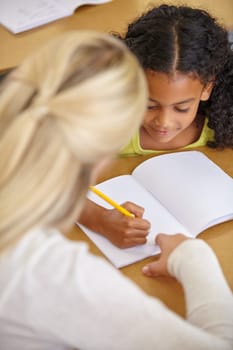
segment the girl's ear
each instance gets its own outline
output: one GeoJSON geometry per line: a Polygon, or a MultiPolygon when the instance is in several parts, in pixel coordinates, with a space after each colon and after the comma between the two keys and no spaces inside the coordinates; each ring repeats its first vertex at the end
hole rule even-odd
{"type": "Polygon", "coordinates": [[[214,80],[210,82],[205,85],[202,92],[200,100],[205,101],[207,101],[209,98],[213,89],[214,85],[214,80]]]}

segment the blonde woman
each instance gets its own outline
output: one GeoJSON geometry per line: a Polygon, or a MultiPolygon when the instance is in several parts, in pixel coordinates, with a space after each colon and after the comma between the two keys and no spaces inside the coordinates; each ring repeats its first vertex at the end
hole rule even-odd
{"type": "Polygon", "coordinates": [[[217,349],[230,349],[232,344],[232,297],[214,254],[204,242],[187,239],[181,235],[170,236],[158,235],[157,242],[161,245],[162,253],[160,260],[144,267],[143,272],[149,276],[168,273],[178,278],[185,288],[188,312],[186,321],[171,312],[157,300],[150,298],[104,260],[90,254],[85,244],[81,242],[71,242],[65,238],[65,234],[72,225],[81,209],[87,190],[96,170],[103,162],[121,149],[138,128],[145,112],[147,100],[147,90],[144,76],[136,61],[123,44],[107,35],[93,32],[75,32],[66,34],[52,42],[33,55],[11,74],[3,84],[0,100],[0,203],[0,348],[4,350],[95,349],[99,350],[122,349],[217,349]]]}

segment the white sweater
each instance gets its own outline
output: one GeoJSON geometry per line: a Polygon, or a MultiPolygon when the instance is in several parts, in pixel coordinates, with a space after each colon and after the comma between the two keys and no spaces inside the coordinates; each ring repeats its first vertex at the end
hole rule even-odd
{"type": "Polygon", "coordinates": [[[232,294],[225,280],[215,256],[210,248],[202,240],[186,240],[170,255],[168,263],[170,273],[178,279],[184,287],[187,307],[187,320],[184,320],[170,310],[157,299],[147,296],[144,292],[103,259],[90,254],[85,243],[69,241],[55,230],[34,230],[26,235],[15,248],[0,256],[0,350],[54,350],[78,348],[84,350],[129,350],[172,349],[199,350],[203,349],[218,350],[233,349],[233,299],[232,294]]]}

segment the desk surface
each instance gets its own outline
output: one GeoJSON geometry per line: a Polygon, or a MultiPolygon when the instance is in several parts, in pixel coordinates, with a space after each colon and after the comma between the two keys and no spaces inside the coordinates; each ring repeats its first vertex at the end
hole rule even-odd
{"type": "Polygon", "coordinates": [[[112,2],[94,6],[84,6],[78,9],[72,16],[61,19],[38,28],[15,35],[9,32],[0,25],[0,41],[1,45],[0,66],[0,72],[15,66],[22,62],[25,57],[32,52],[39,46],[54,37],[65,31],[72,30],[81,29],[98,30],[108,32],[114,31],[121,32],[125,31],[129,22],[152,5],[157,5],[164,2],[175,4],[186,4],[195,7],[200,7],[208,11],[219,19],[220,22],[225,24],[229,28],[233,28],[233,0],[227,0],[169,0],[165,1],[159,0],[113,0],[112,2]]]}
{"type": "MultiPolygon", "coordinates": [[[[52,38],[65,31],[80,29],[98,30],[108,32],[114,31],[121,32],[125,31],[128,23],[137,16],[141,14],[151,4],[156,5],[164,1],[158,0],[115,0],[106,4],[95,6],[86,6],[78,9],[73,16],[68,17],[35,29],[17,35],[13,35],[4,28],[0,26],[0,41],[1,45],[0,66],[0,70],[4,70],[17,65],[29,54],[34,51],[37,47],[52,38]]],[[[145,290],[148,294],[161,298],[171,309],[184,316],[184,302],[182,289],[178,283],[170,278],[164,278],[150,279],[143,276],[141,272],[142,266],[147,262],[153,260],[149,257],[146,261],[142,261],[122,269],[122,273],[134,281],[145,290]]],[[[228,222],[209,229],[199,236],[205,240],[213,247],[219,259],[227,279],[233,290],[233,276],[232,272],[233,258],[233,222],[228,222]]],[[[176,0],[167,0],[166,3],[180,4],[185,3],[190,6],[199,7],[208,10],[229,28],[233,28],[233,4],[232,0],[176,0]]],[[[129,173],[146,157],[136,157],[128,159],[121,159],[114,161],[112,165],[99,180],[103,180],[117,175],[129,173]]],[[[220,152],[205,148],[202,151],[219,165],[233,177],[233,150],[225,150],[220,152]]],[[[95,246],[77,226],[70,232],[69,237],[76,240],[83,240],[89,243],[91,251],[96,254],[102,255],[100,251],[95,246]]]]}
{"type": "MultiPolygon", "coordinates": [[[[146,277],[140,272],[145,263],[152,261],[157,257],[152,257],[123,268],[121,270],[124,275],[128,277],[141,287],[148,294],[159,298],[170,308],[182,316],[185,316],[185,308],[183,292],[181,286],[173,278],[163,277],[157,278],[155,279],[146,277]]],[[[199,235],[199,237],[207,242],[214,250],[221,264],[223,271],[232,290],[233,290],[233,275],[232,271],[233,261],[233,220],[218,225],[208,229],[199,235]]],[[[125,158],[114,160],[99,178],[98,181],[103,181],[114,176],[125,174],[129,174],[138,164],[149,157],[140,156],[139,157],[125,158]]],[[[233,150],[228,149],[221,151],[213,150],[207,147],[197,148],[205,154],[231,176],[233,176],[233,150]]],[[[81,240],[87,242],[89,245],[91,252],[100,256],[104,256],[100,251],[81,230],[77,225],[69,232],[68,237],[73,240],[81,240]]]]}

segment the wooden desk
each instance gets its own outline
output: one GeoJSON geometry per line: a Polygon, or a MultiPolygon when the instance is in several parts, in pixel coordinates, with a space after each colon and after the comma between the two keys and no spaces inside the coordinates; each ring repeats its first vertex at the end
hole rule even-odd
{"type": "MultiPolygon", "coordinates": [[[[115,0],[112,2],[96,6],[86,6],[78,9],[73,16],[65,18],[38,28],[17,35],[13,35],[4,28],[0,26],[0,41],[1,45],[0,66],[0,71],[2,71],[20,64],[22,60],[39,46],[56,36],[65,31],[81,29],[98,30],[108,32],[112,31],[125,32],[128,23],[137,16],[138,16],[151,5],[158,5],[163,0],[115,0]]],[[[172,309],[178,313],[184,316],[184,301],[181,286],[171,278],[164,278],[150,279],[143,276],[141,272],[142,266],[147,262],[153,260],[151,258],[122,269],[122,273],[134,281],[148,293],[161,299],[172,309]]],[[[233,276],[232,272],[233,258],[233,222],[228,222],[207,230],[199,236],[206,240],[214,249],[219,259],[225,274],[233,290],[233,276]]],[[[195,7],[199,7],[208,10],[229,28],[233,28],[233,0],[167,0],[166,3],[179,4],[187,3],[185,4],[195,7]]],[[[131,172],[135,166],[145,159],[145,157],[137,157],[133,158],[116,160],[106,173],[101,176],[100,181],[110,177],[131,172]]],[[[233,176],[233,151],[227,150],[220,152],[204,148],[203,151],[212,159],[231,175],[233,176]]],[[[102,255],[100,252],[77,226],[70,232],[69,237],[73,239],[83,240],[89,243],[91,251],[96,254],[102,255]]]]}
{"type": "MultiPolygon", "coordinates": [[[[157,257],[151,257],[121,269],[122,273],[128,277],[141,287],[145,292],[160,299],[170,308],[179,314],[183,316],[185,315],[185,309],[183,292],[181,286],[174,279],[162,277],[156,279],[145,277],[141,272],[142,267],[148,262],[153,261],[157,257]]],[[[221,266],[230,286],[233,291],[233,275],[232,271],[233,261],[233,221],[229,221],[218,225],[208,229],[199,235],[199,237],[207,242],[214,250],[220,262],[221,266]]],[[[113,161],[109,167],[100,176],[98,181],[103,181],[114,176],[125,174],[129,174],[138,164],[148,158],[148,156],[138,156],[140,157],[125,158],[121,158],[113,161]]],[[[221,151],[213,150],[207,147],[197,148],[208,156],[212,160],[223,169],[231,176],[233,176],[233,150],[225,149],[227,150],[221,151]]],[[[68,235],[69,238],[73,240],[81,240],[87,242],[89,245],[91,252],[100,256],[104,256],[100,251],[81,230],[77,225],[68,235]]]]}
{"type": "Polygon", "coordinates": [[[43,43],[65,31],[81,29],[98,30],[108,32],[114,31],[121,32],[125,31],[129,22],[151,6],[160,4],[164,2],[175,4],[185,4],[195,7],[200,7],[209,11],[228,27],[233,29],[233,1],[231,0],[169,0],[165,1],[159,0],[113,0],[112,2],[95,6],[85,6],[77,9],[74,15],[23,33],[15,35],[9,32],[0,25],[0,41],[1,45],[0,66],[0,72],[18,65],[27,56],[43,43]]]}

